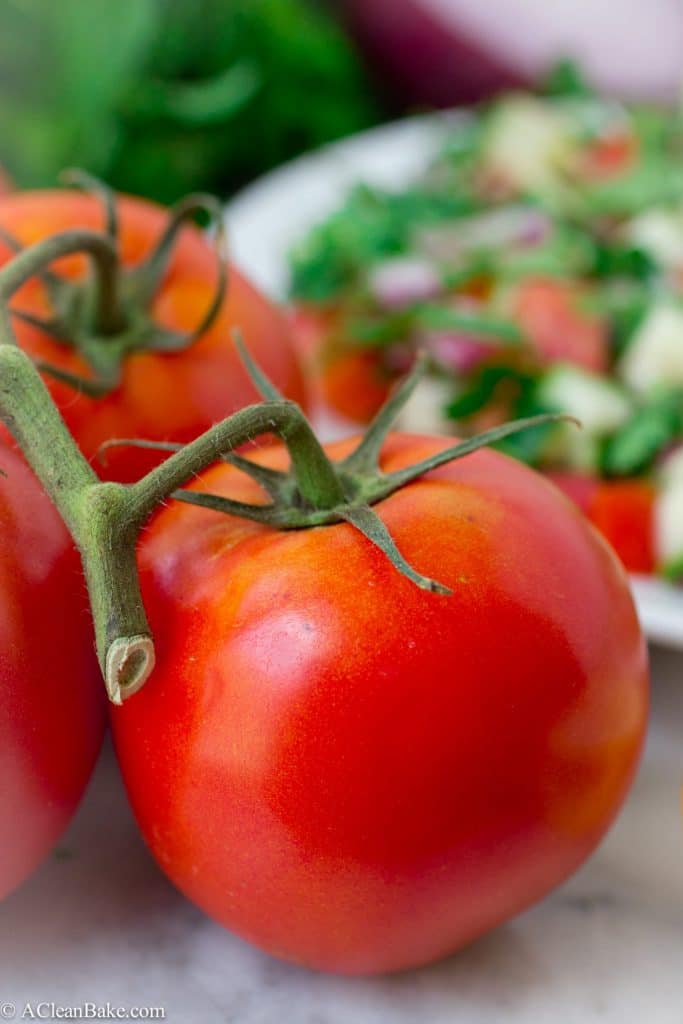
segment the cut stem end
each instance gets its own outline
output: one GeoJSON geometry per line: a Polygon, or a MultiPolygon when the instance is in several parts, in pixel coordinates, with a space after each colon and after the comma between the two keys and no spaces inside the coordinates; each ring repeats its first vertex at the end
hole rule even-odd
{"type": "Polygon", "coordinates": [[[153,670],[155,662],[154,644],[148,635],[114,639],[107,653],[105,668],[105,684],[110,701],[119,706],[142,688],[153,670]]]}

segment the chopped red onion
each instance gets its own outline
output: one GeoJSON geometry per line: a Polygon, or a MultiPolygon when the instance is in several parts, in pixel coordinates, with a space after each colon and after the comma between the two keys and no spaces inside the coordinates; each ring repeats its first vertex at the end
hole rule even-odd
{"type": "Polygon", "coordinates": [[[386,309],[400,309],[417,302],[437,297],[442,289],[442,281],[437,269],[425,260],[407,257],[390,260],[377,265],[370,273],[369,284],[371,292],[378,303],[386,309]]]}
{"type": "Polygon", "coordinates": [[[496,345],[489,340],[485,340],[480,337],[461,333],[441,331],[423,332],[419,339],[419,346],[429,353],[434,360],[445,370],[459,374],[467,374],[492,356],[496,350],[496,345]]]}
{"type": "Polygon", "coordinates": [[[552,228],[551,219],[537,207],[517,205],[503,207],[427,229],[420,233],[418,243],[421,250],[429,257],[446,261],[456,258],[468,250],[485,249],[495,249],[507,246],[531,246],[539,244],[547,238],[552,228]]]}

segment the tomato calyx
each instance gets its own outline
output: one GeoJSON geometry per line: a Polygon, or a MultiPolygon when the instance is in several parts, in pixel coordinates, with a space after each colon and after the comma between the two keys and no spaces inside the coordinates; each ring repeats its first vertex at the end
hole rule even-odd
{"type": "MultiPolygon", "coordinates": [[[[257,482],[271,499],[268,504],[250,504],[199,491],[179,490],[171,495],[177,500],[263,523],[279,530],[301,529],[348,522],[383,552],[395,568],[422,589],[439,594],[452,593],[446,586],[421,574],[405,560],[373,506],[427,473],[520,431],[565,417],[549,414],[522,419],[499,426],[461,442],[403,469],[387,473],[382,470],[380,460],[383,445],[397,418],[427,371],[428,359],[420,354],[411,372],[394,391],[369,426],[355,449],[342,461],[334,463],[328,457],[303,414],[281,435],[292,461],[289,472],[274,471],[235,454],[227,456],[227,461],[257,482]]],[[[284,399],[251,358],[241,339],[237,336],[236,345],[255,386],[266,402],[278,402],[284,399]]]]}
{"type": "MultiPolygon", "coordinates": [[[[176,352],[186,349],[211,327],[224,300],[227,284],[227,263],[221,258],[222,222],[220,203],[211,195],[193,194],[183,199],[170,210],[168,222],[152,251],[143,262],[131,267],[122,265],[119,253],[119,221],[115,194],[105,185],[85,172],[76,169],[62,176],[65,183],[84,189],[101,200],[106,228],[102,234],[83,231],[63,234],[99,237],[102,243],[92,253],[92,272],[82,279],[70,280],[48,269],[54,257],[49,243],[60,236],[45,240],[44,259],[37,248],[32,271],[43,283],[50,306],[50,314],[45,318],[21,309],[12,309],[12,315],[48,334],[60,344],[72,347],[80,354],[92,372],[87,376],[70,373],[47,362],[40,362],[37,367],[44,373],[94,398],[105,396],[119,386],[126,357],[139,351],[176,352]],[[177,331],[155,322],[151,308],[154,298],[166,274],[175,243],[183,226],[197,215],[207,215],[216,230],[217,280],[213,296],[200,322],[191,331],[177,331]]],[[[26,252],[19,241],[2,229],[0,236],[16,253],[26,252]]],[[[0,274],[1,291],[4,269],[0,274]]]]}
{"type": "MultiPolygon", "coordinates": [[[[442,595],[451,594],[449,588],[421,574],[406,561],[373,506],[430,471],[526,429],[568,417],[556,414],[544,414],[507,423],[463,441],[411,466],[387,474],[380,466],[381,451],[395,420],[428,370],[428,357],[419,354],[410,373],[395,389],[369,426],[355,449],[345,459],[335,463],[329,459],[303,412],[296,405],[291,420],[279,434],[290,455],[291,464],[288,472],[273,470],[234,453],[224,454],[223,459],[252,478],[271,500],[266,503],[247,503],[196,490],[176,490],[170,495],[176,500],[258,522],[278,530],[298,530],[347,522],[381,550],[395,568],[422,589],[442,595]]],[[[275,406],[286,401],[252,359],[239,334],[235,331],[235,344],[256,389],[265,401],[275,406]]],[[[179,453],[188,447],[166,442],[152,442],[136,439],[117,439],[104,446],[127,445],[179,453]]]]}

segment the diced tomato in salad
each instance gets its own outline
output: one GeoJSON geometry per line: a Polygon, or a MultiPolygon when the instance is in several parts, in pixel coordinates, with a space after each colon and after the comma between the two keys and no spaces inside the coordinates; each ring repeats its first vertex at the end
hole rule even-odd
{"type": "MultiPolygon", "coordinates": [[[[563,412],[582,423],[581,431],[553,425],[505,449],[552,477],[616,548],[631,572],[672,574],[670,566],[683,564],[683,532],[674,528],[681,498],[661,470],[666,453],[683,445],[683,181],[676,155],[683,151],[683,121],[680,112],[625,105],[597,95],[584,85],[544,97],[520,93],[502,96],[473,111],[423,173],[397,192],[363,184],[350,193],[344,205],[310,233],[291,258],[291,295],[300,310],[325,312],[317,322],[315,363],[325,401],[356,422],[369,419],[381,404],[392,381],[419,348],[430,357],[435,386],[428,393],[441,409],[428,417],[431,430],[440,412],[443,432],[465,436],[504,420],[546,412],[563,412]]],[[[428,401],[413,402],[415,418],[402,425],[419,432],[428,401]]]]}
{"type": "Polygon", "coordinates": [[[588,515],[589,519],[610,543],[628,570],[635,573],[650,574],[654,572],[656,564],[654,545],[654,528],[655,488],[647,481],[607,481],[600,484],[589,506],[588,515]]]}
{"type": "Polygon", "coordinates": [[[637,158],[638,150],[638,139],[631,133],[623,132],[621,133],[610,133],[598,138],[588,147],[583,155],[582,170],[587,179],[607,179],[619,176],[632,167],[637,158]]]}
{"type": "Polygon", "coordinates": [[[517,289],[513,307],[514,318],[521,328],[526,339],[542,362],[547,365],[560,362],[568,362],[597,373],[605,373],[608,363],[608,327],[601,319],[581,308],[581,290],[573,284],[555,279],[531,278],[520,283],[517,289]]]}

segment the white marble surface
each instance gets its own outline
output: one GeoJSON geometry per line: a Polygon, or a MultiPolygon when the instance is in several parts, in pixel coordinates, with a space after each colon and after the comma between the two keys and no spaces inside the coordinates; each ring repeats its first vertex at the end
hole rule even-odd
{"type": "Polygon", "coordinates": [[[167,1020],[184,1024],[458,1024],[546,1024],[683,1024],[683,825],[679,792],[683,779],[683,655],[656,651],[653,658],[654,679],[653,712],[648,750],[635,787],[615,828],[583,871],[543,903],[444,963],[396,977],[353,980],[315,975],[269,959],[211,923],[178,895],[156,870],[137,835],[122,794],[111,751],[106,752],[82,810],[55,857],[0,909],[0,1003],[13,1002],[20,1012],[26,1002],[52,1001],[65,1007],[88,1001],[126,1006],[164,1006],[167,1020]]]}

